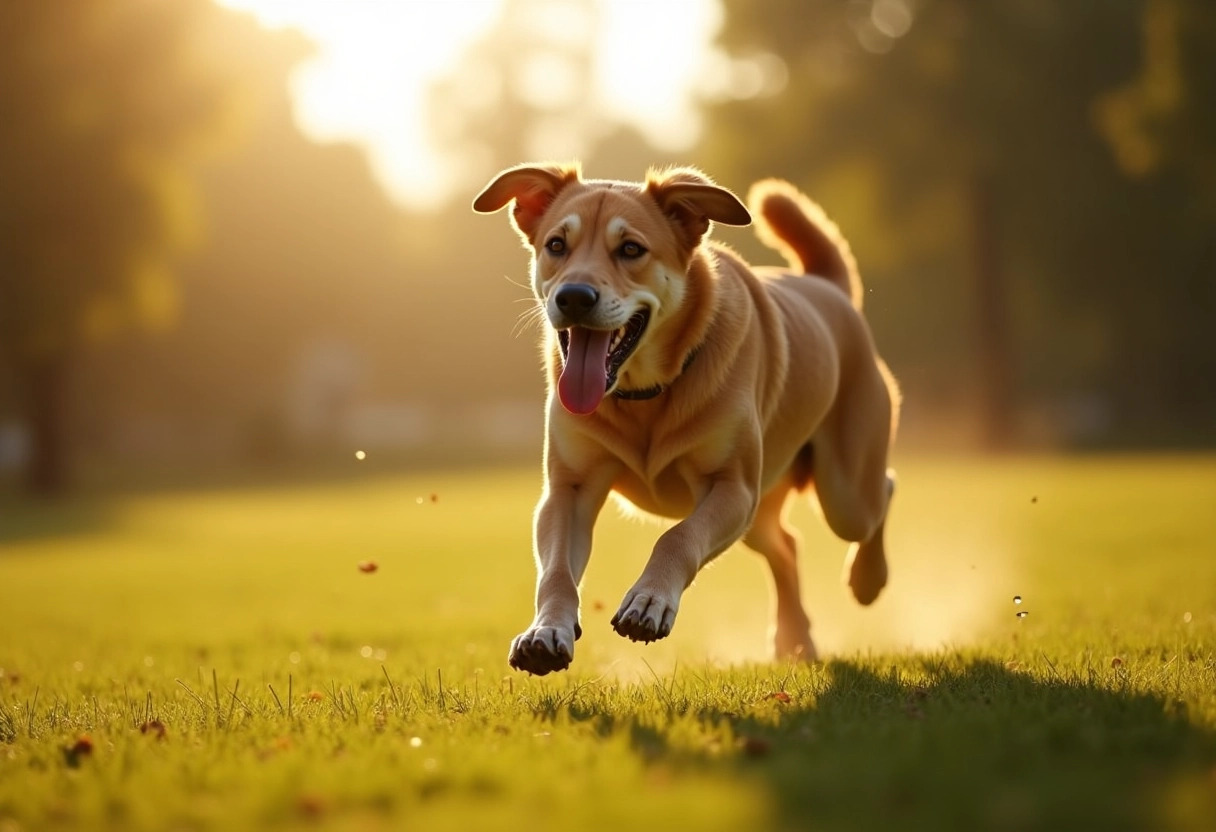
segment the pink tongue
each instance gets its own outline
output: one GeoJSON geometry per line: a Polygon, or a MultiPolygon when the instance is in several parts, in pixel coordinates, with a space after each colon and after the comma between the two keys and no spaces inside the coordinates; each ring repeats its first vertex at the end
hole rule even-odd
{"type": "Polygon", "coordinates": [[[594,411],[606,392],[607,382],[606,362],[611,335],[610,331],[593,330],[574,326],[568,332],[569,340],[567,357],[558,384],[558,391],[561,404],[570,412],[580,415],[587,415],[594,411]]]}

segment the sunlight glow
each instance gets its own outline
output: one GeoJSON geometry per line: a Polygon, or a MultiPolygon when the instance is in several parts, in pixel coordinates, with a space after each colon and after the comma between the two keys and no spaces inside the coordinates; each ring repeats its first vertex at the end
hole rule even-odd
{"type": "Polygon", "coordinates": [[[722,23],[722,10],[716,2],[646,2],[642,0],[602,0],[596,49],[596,69],[599,91],[609,116],[634,126],[655,146],[668,150],[686,150],[700,135],[700,116],[690,92],[699,88],[711,57],[711,43],[722,23]]]}
{"type": "Polygon", "coordinates": [[[305,134],[316,141],[350,141],[365,148],[378,178],[395,201],[419,208],[439,202],[450,176],[448,163],[430,141],[424,126],[427,86],[450,70],[465,48],[496,20],[502,0],[379,2],[368,0],[216,0],[222,5],[251,12],[267,28],[297,28],[318,46],[318,55],[297,68],[290,82],[298,122],[305,134]]]}
{"type": "MultiPolygon", "coordinates": [[[[363,0],[215,0],[222,5],[250,12],[267,28],[297,28],[317,45],[317,55],[297,68],[290,82],[298,125],[315,141],[350,141],[367,151],[374,173],[393,200],[407,207],[424,209],[441,205],[464,180],[458,171],[469,162],[438,142],[426,123],[429,85],[451,73],[467,56],[467,50],[497,25],[504,10],[504,0],[412,0],[403,3],[363,0]]],[[[527,27],[536,40],[589,55],[592,79],[578,79],[564,66],[562,53],[534,53],[521,68],[523,98],[558,106],[536,124],[537,146],[553,156],[579,155],[590,138],[561,116],[561,107],[589,106],[601,129],[606,122],[635,126],[654,146],[667,150],[687,149],[701,134],[695,96],[704,92],[706,72],[723,64],[710,45],[723,20],[718,0],[686,0],[664,3],[641,0],[598,0],[585,4],[532,0],[519,5],[524,14],[510,23],[527,27]]],[[[493,100],[504,79],[490,78],[469,93],[493,100]]]]}

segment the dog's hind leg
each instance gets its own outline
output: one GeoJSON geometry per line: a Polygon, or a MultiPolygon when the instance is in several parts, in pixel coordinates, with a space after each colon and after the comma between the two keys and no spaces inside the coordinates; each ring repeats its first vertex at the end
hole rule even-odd
{"type": "Polygon", "coordinates": [[[885,522],[895,483],[894,472],[886,467],[893,422],[892,411],[897,405],[897,396],[884,372],[877,368],[874,377],[862,381],[851,391],[843,390],[838,406],[813,439],[813,475],[820,508],[828,525],[837,536],[852,543],[845,561],[845,579],[857,601],[865,606],[872,603],[887,583],[888,569],[884,545],[885,522]]]}
{"type": "Polygon", "coordinates": [[[814,662],[818,657],[810,633],[810,623],[801,601],[797,564],[798,536],[785,522],[786,506],[791,489],[791,483],[785,479],[761,498],[753,524],[743,539],[744,544],[765,557],[772,574],[775,596],[775,627],[772,635],[775,658],[795,657],[814,662]]]}
{"type": "MultiPolygon", "coordinates": [[[[885,551],[884,538],[886,517],[884,511],[884,517],[873,534],[867,540],[852,543],[846,556],[844,567],[844,580],[850,587],[857,601],[864,605],[872,604],[888,581],[888,569],[885,551]]],[[[894,471],[887,470],[887,508],[895,487],[894,471]]]]}

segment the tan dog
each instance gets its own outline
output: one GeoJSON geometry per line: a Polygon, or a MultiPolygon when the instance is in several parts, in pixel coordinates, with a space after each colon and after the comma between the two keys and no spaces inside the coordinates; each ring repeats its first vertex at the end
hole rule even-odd
{"type": "Polygon", "coordinates": [[[539,568],[535,619],[510,645],[509,664],[538,675],[569,667],[579,636],[579,586],[590,556],[594,520],[612,491],[653,515],[682,519],[659,537],[647,565],[611,620],[616,632],[633,640],[650,642],[670,634],[682,595],[705,564],[740,539],[768,560],[776,590],[775,654],[816,658],[798,587],[795,534],[783,521],[790,493],[813,486],[822,514],[835,535],[852,542],[845,573],[857,601],[871,603],[887,581],[883,528],[894,483],[886,464],[898,410],[898,390],[875,350],[861,311],[861,287],[849,248],[824,213],[787,183],[771,179],[754,185],[748,201],[761,219],[760,237],[786,254],[794,273],[752,269],[731,250],[705,240],[712,221],[745,226],[752,217],[736,197],[693,169],[651,172],[645,184],[582,180],[578,166],[518,166],[501,173],[473,202],[476,212],[495,212],[514,200],[513,223],[533,253],[532,288],[544,308],[549,366],[544,491],[535,515],[535,553],[539,568]]]}

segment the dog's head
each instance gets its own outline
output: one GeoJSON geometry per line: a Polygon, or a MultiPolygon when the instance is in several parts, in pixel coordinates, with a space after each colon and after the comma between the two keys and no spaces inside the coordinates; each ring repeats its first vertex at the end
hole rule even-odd
{"type": "Polygon", "coordinates": [[[689,267],[713,220],[730,225],[748,225],[751,216],[736,196],[695,170],[684,168],[650,173],[645,184],[582,179],[578,166],[530,165],[503,170],[472,203],[475,211],[491,213],[514,201],[512,223],[533,253],[532,286],[558,339],[563,361],[557,392],[562,405],[573,414],[590,414],[605,396],[626,380],[635,389],[670,381],[662,376],[672,357],[664,354],[669,346],[659,333],[677,325],[689,290],[689,267]]]}

